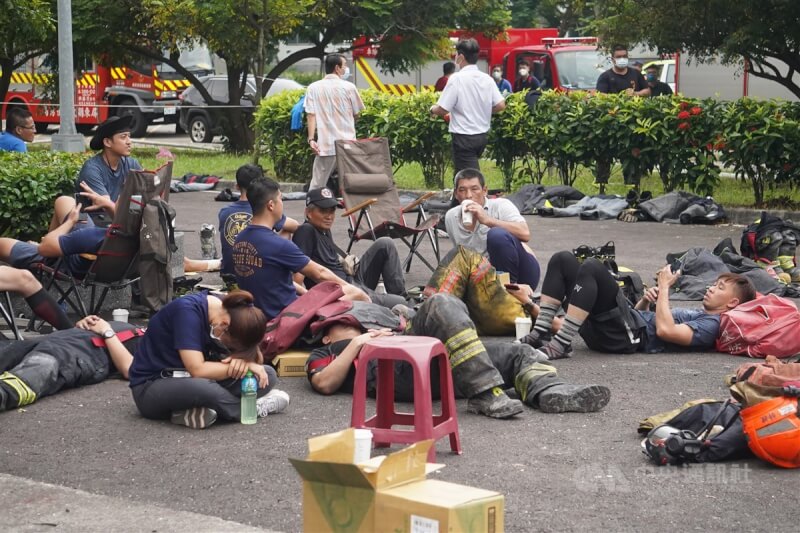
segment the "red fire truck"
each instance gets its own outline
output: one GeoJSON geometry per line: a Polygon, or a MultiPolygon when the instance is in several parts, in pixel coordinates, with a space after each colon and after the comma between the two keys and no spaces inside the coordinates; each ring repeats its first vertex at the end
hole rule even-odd
{"type": "Polygon", "coordinates": [[[541,44],[514,48],[504,58],[503,63],[505,76],[513,85],[517,71],[517,65],[523,60],[527,60],[531,63],[533,75],[540,81],[543,89],[552,89],[568,91],[579,90],[594,90],[600,74],[611,67],[611,62],[607,53],[598,50],[598,43],[596,37],[555,38],[543,38],[541,44]]]}
{"type": "MultiPolygon", "coordinates": [[[[473,35],[463,30],[450,31],[450,38],[454,43],[460,38],[468,36],[476,38],[481,48],[477,68],[488,73],[496,64],[503,67],[505,77],[513,84],[519,62],[525,59],[531,61],[533,73],[546,89],[573,90],[583,90],[594,89],[600,73],[611,67],[608,58],[597,49],[597,39],[593,37],[571,38],[557,38],[558,30],[554,28],[508,29],[504,36],[491,40],[482,34],[473,35]]],[[[365,37],[355,40],[353,55],[356,87],[369,88],[397,95],[424,90],[432,90],[435,82],[442,74],[442,64],[452,57],[430,62],[407,74],[398,73],[390,74],[381,70],[375,62],[379,46],[358,47],[366,42],[365,37]]]]}
{"type": "MultiPolygon", "coordinates": [[[[177,123],[177,113],[178,95],[191,84],[177,73],[163,65],[150,64],[139,66],[108,67],[92,62],[87,69],[77,72],[75,82],[75,123],[79,132],[86,132],[113,115],[129,115],[133,116],[132,135],[138,137],[145,136],[149,123],[160,120],[164,123],[177,123]]],[[[13,72],[10,86],[2,112],[3,118],[8,109],[15,106],[24,107],[32,113],[38,132],[44,133],[50,124],[58,124],[60,120],[57,98],[50,95],[52,78],[42,56],[33,59],[24,67],[13,72]]]]}

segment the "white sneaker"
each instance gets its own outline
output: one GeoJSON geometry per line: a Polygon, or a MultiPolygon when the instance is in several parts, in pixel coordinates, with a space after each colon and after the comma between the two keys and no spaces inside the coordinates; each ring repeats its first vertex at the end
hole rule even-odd
{"type": "Polygon", "coordinates": [[[256,405],[258,417],[266,417],[268,414],[279,413],[285,410],[288,406],[290,402],[290,397],[285,391],[274,389],[266,395],[260,398],[256,401],[256,405]]]}

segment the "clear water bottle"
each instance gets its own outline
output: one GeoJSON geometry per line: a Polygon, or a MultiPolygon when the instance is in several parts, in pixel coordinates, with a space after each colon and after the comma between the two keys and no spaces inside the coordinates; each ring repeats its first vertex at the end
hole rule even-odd
{"type": "Polygon", "coordinates": [[[202,259],[217,259],[217,251],[214,238],[215,234],[215,227],[210,224],[202,224],[200,232],[201,248],[201,255],[202,259]]]}
{"type": "Polygon", "coordinates": [[[247,374],[241,381],[241,424],[255,424],[257,421],[257,410],[256,406],[257,394],[257,381],[252,372],[248,370],[247,374]]]}

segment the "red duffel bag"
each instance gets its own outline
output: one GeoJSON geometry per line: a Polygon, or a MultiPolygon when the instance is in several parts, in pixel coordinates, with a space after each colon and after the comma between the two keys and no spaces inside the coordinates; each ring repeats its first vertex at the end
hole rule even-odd
{"type": "Polygon", "coordinates": [[[791,356],[800,352],[800,312],[791,300],[770,294],[739,305],[734,309],[722,313],[719,336],[716,342],[717,351],[763,359],[768,355],[773,355],[779,358],[791,356]]]}

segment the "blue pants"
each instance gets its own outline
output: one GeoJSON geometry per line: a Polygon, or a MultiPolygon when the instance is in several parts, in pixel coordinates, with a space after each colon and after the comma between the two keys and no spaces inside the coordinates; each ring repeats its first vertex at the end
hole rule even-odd
{"type": "Polygon", "coordinates": [[[526,251],[519,239],[514,237],[507,229],[495,227],[489,230],[487,237],[487,249],[490,264],[498,271],[508,272],[511,282],[526,284],[535,290],[539,282],[540,276],[540,266],[535,257],[526,251]]]}

